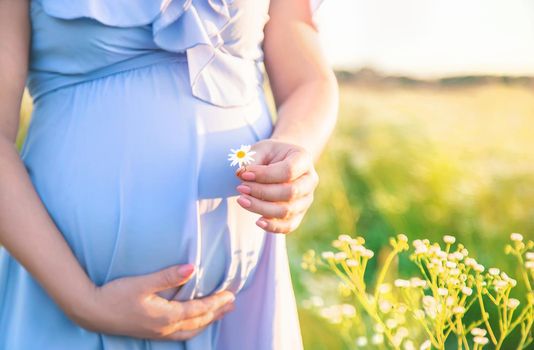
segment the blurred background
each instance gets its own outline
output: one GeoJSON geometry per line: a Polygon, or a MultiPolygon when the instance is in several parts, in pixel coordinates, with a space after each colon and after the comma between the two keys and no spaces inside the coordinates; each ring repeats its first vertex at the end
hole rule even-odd
{"type": "MultiPolygon", "coordinates": [[[[497,265],[512,276],[516,267],[512,258],[504,254],[503,248],[511,232],[521,232],[527,238],[534,238],[534,1],[528,0],[325,0],[316,16],[323,45],[338,77],[341,94],[339,122],[334,134],[318,164],[321,183],[316,193],[316,200],[298,231],[289,236],[289,246],[293,280],[299,304],[305,348],[313,350],[355,348],[342,342],[335,327],[302,304],[313,295],[323,298],[326,304],[336,301],[336,281],[328,276],[312,275],[301,268],[302,254],[309,249],[327,250],[332,240],[341,233],[366,237],[368,247],[376,252],[368,277],[370,284],[377,275],[373,273],[390,236],[403,232],[411,239],[422,238],[439,241],[444,234],[454,234],[481,263],[487,266],[497,265]]],[[[31,100],[25,95],[18,144],[22,145],[31,110],[31,100]]],[[[401,259],[397,266],[399,276],[409,277],[414,271],[408,260],[401,259]]]]}
{"type": "MultiPolygon", "coordinates": [[[[534,233],[534,0],[402,0],[325,0],[316,16],[324,49],[337,74],[341,93],[338,127],[318,165],[321,182],[316,194],[316,200],[300,229],[288,238],[293,279],[300,305],[300,315],[306,350],[357,348],[355,343],[350,348],[340,340],[339,329],[303,306],[303,302],[313,295],[322,297],[327,305],[336,302],[336,280],[304,271],[300,266],[302,255],[307,249],[328,250],[331,242],[339,234],[362,235],[376,255],[367,280],[371,285],[376,277],[374,270],[381,259],[380,251],[388,248],[388,237],[403,232],[411,239],[424,238],[439,242],[444,234],[454,234],[484,266],[498,266],[511,275],[517,275],[514,259],[504,254],[504,246],[511,232],[520,232],[532,240],[534,233]]],[[[398,274],[405,278],[415,272],[406,256],[398,265],[398,274]]]]}

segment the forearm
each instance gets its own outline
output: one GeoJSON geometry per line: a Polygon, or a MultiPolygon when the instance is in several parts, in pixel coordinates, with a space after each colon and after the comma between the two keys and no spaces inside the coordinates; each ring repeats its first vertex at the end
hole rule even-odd
{"type": "Polygon", "coordinates": [[[272,138],[282,141],[295,144],[304,148],[308,151],[317,159],[325,145],[335,125],[338,109],[338,90],[336,81],[332,74],[332,77],[302,83],[293,93],[291,93],[278,109],[278,116],[272,138]]]}
{"type": "Polygon", "coordinates": [[[92,283],[81,267],[53,222],[34,188],[29,176],[16,148],[15,141],[19,125],[20,104],[24,88],[28,65],[30,36],[29,0],[0,0],[0,182],[0,242],[37,280],[49,294],[67,313],[71,313],[78,300],[83,300],[92,288],[92,283]]]}
{"type": "Polygon", "coordinates": [[[29,272],[42,286],[67,314],[75,313],[74,307],[78,307],[78,301],[89,295],[94,286],[76,259],[66,241],[58,230],[39,197],[21,160],[13,141],[0,136],[0,242],[29,272]]]}
{"type": "Polygon", "coordinates": [[[305,149],[317,160],[336,122],[338,107],[338,91],[337,82],[333,72],[328,63],[320,45],[318,33],[312,20],[309,0],[272,0],[270,4],[270,19],[266,26],[264,43],[265,63],[277,109],[278,118],[272,138],[301,146],[305,149]]]}

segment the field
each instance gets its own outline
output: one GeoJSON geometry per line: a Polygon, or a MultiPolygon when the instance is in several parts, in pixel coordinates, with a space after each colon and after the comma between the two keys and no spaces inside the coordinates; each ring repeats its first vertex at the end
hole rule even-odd
{"type": "MultiPolygon", "coordinates": [[[[300,228],[289,237],[290,256],[295,290],[300,303],[314,295],[320,295],[328,302],[335,302],[336,282],[327,276],[311,274],[301,269],[301,255],[310,248],[321,250],[327,249],[331,241],[341,233],[363,236],[372,250],[379,253],[370,265],[371,273],[380,262],[389,237],[404,232],[410,239],[423,238],[438,242],[444,234],[452,234],[469,248],[471,254],[486,266],[496,265],[513,276],[517,266],[512,259],[504,254],[503,248],[511,232],[520,232],[531,240],[534,235],[534,90],[526,85],[491,82],[471,85],[457,85],[452,87],[430,86],[376,85],[372,87],[346,83],[341,85],[341,110],[337,128],[318,164],[321,183],[316,193],[316,200],[300,228]]],[[[302,306],[300,312],[305,348],[311,350],[348,348],[341,340],[335,327],[302,306]]],[[[23,141],[31,107],[27,95],[23,105],[18,145],[23,141]]],[[[400,276],[408,277],[414,271],[407,260],[400,259],[395,268],[400,276]]],[[[371,281],[377,276],[372,273],[366,277],[371,281]]]]}
{"type": "MultiPolygon", "coordinates": [[[[379,252],[388,245],[388,237],[404,232],[410,239],[425,238],[439,242],[444,234],[454,234],[484,266],[497,265],[513,276],[516,269],[513,258],[504,254],[504,246],[511,232],[520,232],[531,240],[534,236],[534,97],[534,90],[523,85],[492,83],[446,88],[431,87],[375,86],[371,88],[352,84],[342,84],[340,117],[336,131],[317,166],[321,182],[316,194],[316,200],[300,229],[289,237],[293,277],[298,297],[301,302],[312,295],[320,295],[328,301],[334,301],[336,285],[327,278],[304,272],[300,266],[302,254],[309,249],[325,250],[339,233],[364,236],[371,250],[379,252]]],[[[301,320],[306,349],[345,349],[334,328],[310,311],[301,307],[301,320]]],[[[408,262],[401,259],[398,264],[399,275],[407,277],[413,272],[408,262]]],[[[377,275],[372,273],[368,276],[371,282],[377,275]]],[[[381,262],[381,253],[374,262],[381,262]]]]}

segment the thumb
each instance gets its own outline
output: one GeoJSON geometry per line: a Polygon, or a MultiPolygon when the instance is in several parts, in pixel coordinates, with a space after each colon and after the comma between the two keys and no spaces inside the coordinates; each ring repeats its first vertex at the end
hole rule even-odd
{"type": "Polygon", "coordinates": [[[144,283],[145,289],[151,292],[156,292],[165,290],[171,288],[180,286],[184,284],[193,276],[194,270],[194,265],[190,264],[186,264],[184,265],[176,265],[144,276],[144,283]]]}

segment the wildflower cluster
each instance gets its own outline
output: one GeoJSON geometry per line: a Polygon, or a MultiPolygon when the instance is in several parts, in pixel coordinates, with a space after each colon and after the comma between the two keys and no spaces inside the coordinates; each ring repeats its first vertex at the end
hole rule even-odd
{"type": "Polygon", "coordinates": [[[353,297],[355,305],[347,304],[326,307],[321,303],[305,303],[321,310],[320,315],[343,326],[344,337],[350,337],[350,326],[362,327],[362,314],[366,315],[372,322],[373,334],[366,329],[360,329],[351,339],[352,347],[366,348],[370,345],[379,345],[385,342],[394,349],[445,349],[446,342],[454,339],[458,349],[481,349],[491,342],[495,349],[504,349],[504,342],[513,330],[520,329],[520,339],[517,349],[525,349],[533,343],[532,327],[534,320],[534,295],[531,288],[531,281],[534,276],[534,245],[532,241],[525,242],[521,234],[513,233],[511,237],[512,244],[505,246],[505,251],[518,259],[527,294],[524,302],[509,296],[519,282],[496,267],[487,268],[470,256],[468,250],[451,235],[443,236],[443,244],[433,243],[426,239],[413,241],[410,259],[420,271],[420,276],[386,282],[386,277],[391,275],[389,269],[400,253],[409,250],[408,239],[403,233],[390,240],[391,250],[381,265],[373,293],[365,282],[365,273],[368,262],[375,254],[364,246],[365,240],[361,237],[353,238],[347,235],[341,235],[332,244],[336,251],[324,251],[319,259],[313,250],[305,253],[302,267],[315,273],[318,266],[323,266],[334,272],[341,281],[340,293],[344,297],[353,297]],[[476,312],[481,315],[480,320],[467,325],[465,316],[468,312],[476,312]],[[499,322],[489,322],[489,307],[497,311],[499,322]]]}

